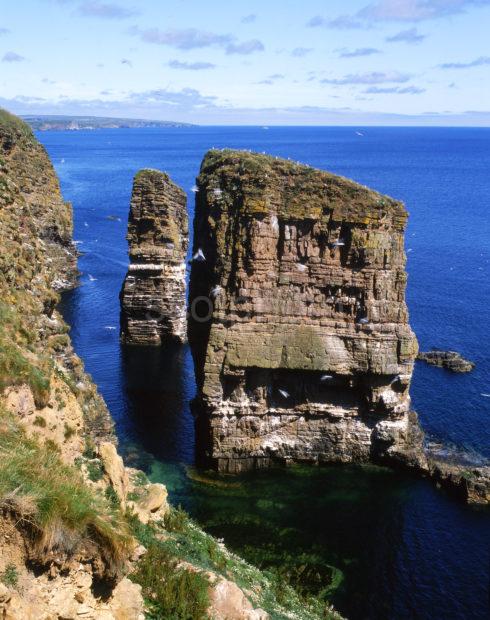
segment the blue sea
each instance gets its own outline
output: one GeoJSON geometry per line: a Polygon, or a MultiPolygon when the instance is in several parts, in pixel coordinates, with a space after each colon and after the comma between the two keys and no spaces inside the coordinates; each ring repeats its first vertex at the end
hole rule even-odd
{"type": "MultiPolygon", "coordinates": [[[[126,226],[132,179],[137,170],[144,167],[163,169],[188,192],[189,214],[192,219],[194,196],[191,191],[204,153],[213,146],[249,149],[289,158],[340,174],[404,201],[410,214],[406,240],[409,278],[407,296],[411,322],[423,351],[435,347],[457,350],[477,364],[474,372],[462,376],[418,363],[410,394],[428,437],[490,459],[490,129],[473,128],[323,128],[192,127],[38,133],[60,176],[65,199],[72,202],[79,251],[80,287],[64,296],[61,309],[70,326],[74,346],[99,387],[111,411],[126,460],[145,469],[152,479],[167,483],[173,503],[180,503],[206,528],[250,560],[270,570],[293,572],[304,565],[330,585],[329,597],[350,620],[452,619],[487,619],[490,615],[490,511],[460,505],[428,482],[378,467],[302,467],[252,474],[230,481],[194,469],[194,427],[188,404],[196,392],[189,348],[153,349],[123,349],[118,342],[119,308],[118,294],[127,268],[126,226]]],[[[301,586],[316,592],[313,578],[301,586]]]]}

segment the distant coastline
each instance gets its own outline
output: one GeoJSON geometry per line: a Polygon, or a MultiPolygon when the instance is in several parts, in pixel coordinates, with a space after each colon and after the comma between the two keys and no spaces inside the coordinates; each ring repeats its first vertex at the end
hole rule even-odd
{"type": "Polygon", "coordinates": [[[194,126],[193,124],[170,121],[164,121],[107,117],[85,116],[25,115],[21,118],[36,131],[52,131],[69,130],[73,131],[105,129],[167,127],[190,127],[194,126]]]}

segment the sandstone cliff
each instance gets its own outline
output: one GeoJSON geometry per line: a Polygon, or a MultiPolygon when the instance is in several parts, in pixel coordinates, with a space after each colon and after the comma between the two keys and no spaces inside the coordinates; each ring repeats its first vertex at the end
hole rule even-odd
{"type": "Polygon", "coordinates": [[[104,403],[71,346],[67,327],[56,308],[58,296],[54,290],[75,283],[76,267],[70,239],[71,217],[69,206],[62,201],[52,164],[26,124],[0,109],[0,367],[0,618],[11,620],[141,620],[145,617],[226,620],[268,620],[270,611],[277,620],[339,618],[323,601],[305,601],[291,588],[275,582],[228,551],[223,545],[205,533],[182,512],[169,507],[165,486],[149,482],[143,472],[126,467],[117,452],[110,416],[104,403]]]}
{"type": "Polygon", "coordinates": [[[184,341],[186,336],[185,261],[188,245],[188,223],[185,194],[165,173],[154,170],[142,170],[135,176],[129,216],[128,233],[130,264],[121,293],[121,338],[124,343],[157,345],[166,340],[184,341]]]}
{"type": "Polygon", "coordinates": [[[418,461],[422,437],[415,414],[410,409],[409,387],[418,344],[409,326],[405,295],[406,278],[403,242],[407,214],[402,204],[341,177],[273,157],[227,150],[207,153],[198,180],[193,251],[201,248],[207,260],[192,265],[191,285],[189,335],[200,390],[198,407],[204,422],[208,455],[219,470],[233,471],[266,466],[273,461],[358,462],[386,458],[418,461]],[[200,296],[213,299],[210,321],[195,320],[207,311],[209,304],[195,301],[200,296]]]}

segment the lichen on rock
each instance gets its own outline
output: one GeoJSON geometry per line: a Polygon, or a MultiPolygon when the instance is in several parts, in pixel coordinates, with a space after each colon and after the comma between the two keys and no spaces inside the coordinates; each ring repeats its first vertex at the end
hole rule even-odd
{"type": "Polygon", "coordinates": [[[127,344],[157,345],[169,340],[185,341],[186,335],[185,261],[188,244],[188,223],[185,193],[163,172],[145,169],[137,173],[134,179],[128,226],[128,233],[130,264],[120,295],[121,305],[121,340],[127,344]]]}
{"type": "Polygon", "coordinates": [[[407,212],[401,203],[336,175],[273,157],[237,151],[210,151],[204,158],[199,176],[194,229],[194,252],[200,248],[207,260],[193,263],[191,275],[189,334],[199,388],[197,404],[201,442],[211,463],[221,471],[236,471],[296,460],[315,462],[362,462],[386,459],[419,462],[423,437],[415,414],[410,409],[409,387],[418,343],[409,325],[405,296],[406,283],[404,237],[407,212]],[[212,305],[211,320],[201,320],[212,305]]]}

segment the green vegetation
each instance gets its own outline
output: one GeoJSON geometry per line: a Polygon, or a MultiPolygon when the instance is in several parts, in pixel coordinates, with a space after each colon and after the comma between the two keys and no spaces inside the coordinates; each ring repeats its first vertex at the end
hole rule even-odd
{"type": "Polygon", "coordinates": [[[76,430],[67,423],[65,421],[64,428],[64,437],[67,442],[72,436],[76,435],[76,430]]]}
{"type": "MultiPolygon", "coordinates": [[[[152,586],[156,580],[156,567],[161,563],[165,565],[162,571],[168,570],[168,564],[176,560],[190,564],[199,571],[210,571],[236,583],[249,596],[252,603],[256,608],[262,608],[270,614],[271,620],[334,620],[340,618],[327,603],[307,594],[301,595],[279,575],[268,571],[261,571],[226,549],[220,542],[200,529],[181,508],[174,508],[169,511],[161,525],[142,525],[135,516],[128,516],[133,533],[143,546],[152,551],[142,573],[138,572],[130,577],[143,586],[143,591],[154,611],[151,618],[200,619],[206,617],[197,615],[162,615],[169,600],[173,600],[181,585],[167,585],[171,592],[159,593],[152,586]]],[[[181,574],[177,579],[185,579],[181,574]]]]}
{"type": "Polygon", "coordinates": [[[118,569],[127,555],[132,540],[127,526],[122,517],[105,498],[91,491],[84,482],[80,472],[75,468],[63,464],[57,452],[33,439],[29,439],[11,416],[4,411],[0,412],[0,504],[8,511],[29,531],[38,551],[48,551],[56,547],[57,551],[71,553],[78,542],[85,539],[96,543],[109,566],[118,569]]]}
{"type": "Polygon", "coordinates": [[[18,575],[17,567],[13,564],[8,564],[5,569],[5,571],[0,575],[0,580],[5,586],[13,588],[17,586],[19,576],[18,575]]]}
{"type": "Polygon", "coordinates": [[[33,424],[41,428],[45,428],[47,424],[45,418],[39,415],[37,415],[34,420],[33,424]]]}
{"type": "Polygon", "coordinates": [[[180,566],[178,561],[163,544],[153,541],[145,554],[138,564],[137,571],[131,575],[131,579],[142,586],[148,611],[147,618],[158,620],[205,620],[209,617],[206,612],[209,605],[208,592],[208,580],[202,573],[190,571],[180,566]]]}
{"type": "Polygon", "coordinates": [[[0,127],[8,131],[14,131],[18,133],[27,138],[34,140],[34,137],[31,129],[26,123],[16,116],[1,108],[0,109],[0,127]]]}
{"type": "Polygon", "coordinates": [[[46,405],[49,395],[52,364],[48,357],[28,357],[27,352],[35,339],[34,335],[28,329],[13,305],[9,305],[2,301],[0,305],[0,392],[10,385],[19,385],[25,383],[30,386],[37,406],[42,407],[46,405]]]}
{"type": "Polygon", "coordinates": [[[97,460],[87,461],[86,465],[89,479],[93,482],[96,482],[102,479],[104,474],[102,464],[97,460]]]}

